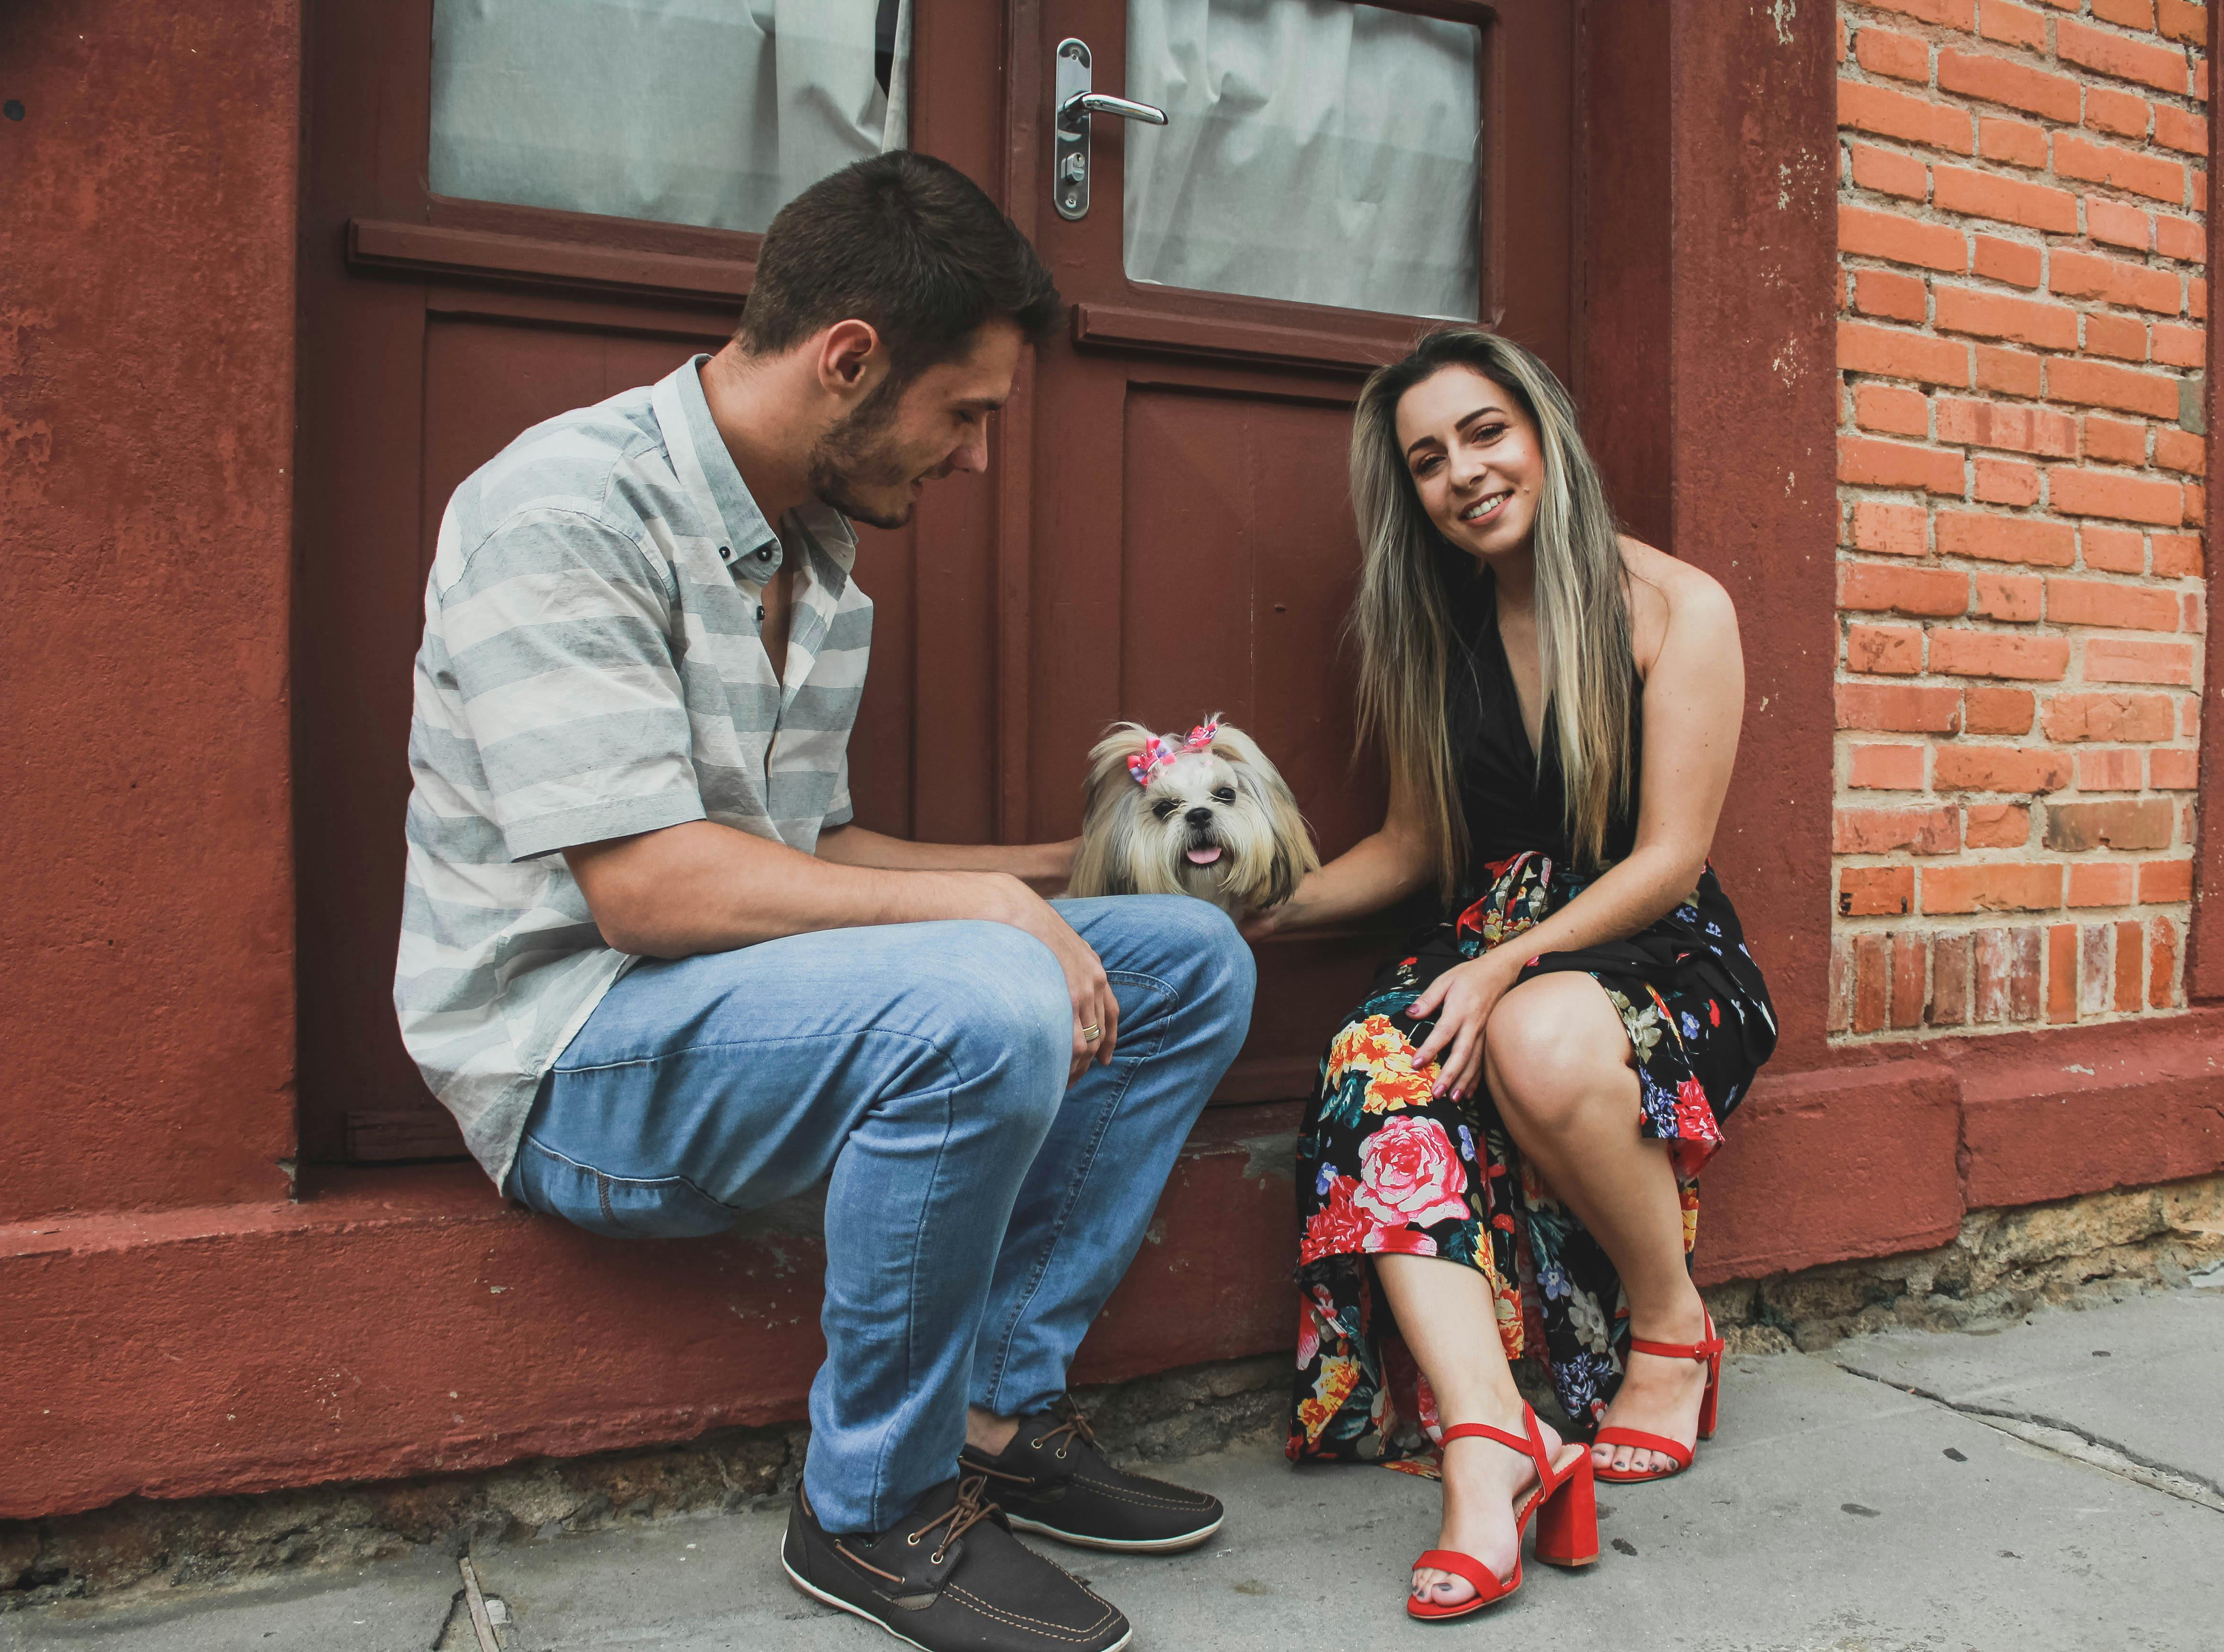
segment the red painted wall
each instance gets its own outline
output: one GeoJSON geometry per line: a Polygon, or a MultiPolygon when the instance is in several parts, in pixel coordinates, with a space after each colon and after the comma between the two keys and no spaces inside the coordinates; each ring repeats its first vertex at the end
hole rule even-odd
{"type": "Polygon", "coordinates": [[[9,1064],[0,1119],[0,1220],[65,1211],[150,1207],[283,1196],[293,1145],[293,965],[287,697],[297,22],[292,0],[180,0],[156,8],[112,0],[15,0],[0,9],[0,98],[21,103],[23,118],[0,120],[0,652],[7,678],[0,731],[0,1044],[9,1064]]]}

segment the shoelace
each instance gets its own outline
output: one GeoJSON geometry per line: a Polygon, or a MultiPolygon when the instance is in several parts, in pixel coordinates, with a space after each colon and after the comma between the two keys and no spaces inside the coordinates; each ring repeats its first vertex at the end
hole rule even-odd
{"type": "Polygon", "coordinates": [[[938,1527],[945,1527],[929,1557],[931,1564],[939,1565],[951,1545],[969,1529],[995,1514],[998,1505],[986,1500],[987,1477],[975,1474],[960,1480],[957,1500],[946,1510],[907,1536],[907,1543],[914,1547],[938,1527]]]}
{"type": "Polygon", "coordinates": [[[1052,1441],[1060,1442],[1054,1454],[1062,1460],[1067,1455],[1068,1446],[1077,1439],[1083,1444],[1096,1445],[1095,1437],[1084,1413],[1069,1401],[1067,1414],[1057,1427],[1047,1431],[1033,1442],[1033,1447],[1037,1449],[1052,1441]]]}

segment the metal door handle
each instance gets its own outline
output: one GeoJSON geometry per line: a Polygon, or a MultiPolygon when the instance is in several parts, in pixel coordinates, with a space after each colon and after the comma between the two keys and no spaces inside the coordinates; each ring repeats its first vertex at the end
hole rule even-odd
{"type": "Polygon", "coordinates": [[[1058,44],[1055,55],[1052,191],[1057,212],[1067,220],[1080,220],[1090,210],[1090,116],[1103,115],[1159,125],[1167,124],[1168,117],[1161,108],[1091,91],[1091,55],[1085,42],[1071,37],[1058,44]]]}
{"type": "Polygon", "coordinates": [[[1057,123],[1061,131],[1077,136],[1084,131],[1089,116],[1099,114],[1142,121],[1153,125],[1166,125],[1169,117],[1162,109],[1108,94],[1084,91],[1066,98],[1058,109],[1057,123]]]}

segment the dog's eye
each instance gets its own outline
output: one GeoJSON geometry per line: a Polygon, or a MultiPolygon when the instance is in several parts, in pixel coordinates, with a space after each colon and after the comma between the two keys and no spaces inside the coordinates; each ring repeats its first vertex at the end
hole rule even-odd
{"type": "Polygon", "coordinates": [[[1162,801],[1153,806],[1153,813],[1155,818],[1160,820],[1166,820],[1175,811],[1177,805],[1170,801],[1162,801]]]}
{"type": "Polygon", "coordinates": [[[1235,801],[1236,794],[1232,787],[1223,787],[1216,789],[1211,794],[1215,801],[1223,805],[1232,805],[1235,801]]]}

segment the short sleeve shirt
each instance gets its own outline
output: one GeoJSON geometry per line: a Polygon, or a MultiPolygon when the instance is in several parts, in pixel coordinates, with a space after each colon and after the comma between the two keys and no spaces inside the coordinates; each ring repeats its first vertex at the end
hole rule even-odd
{"type": "Polygon", "coordinates": [[[445,510],[426,590],[425,635],[415,664],[406,882],[395,996],[402,1038],[428,1084],[461,1124],[467,1146],[500,1187],[505,1181],[541,1077],[633,959],[604,945],[561,849],[704,819],[812,852],[822,829],[850,820],[846,750],[866,674],[873,606],[850,576],[856,541],[845,519],[820,505],[787,513],[775,532],[752,499],[711,417],[695,358],[662,381],[534,426],[467,479],[445,510]],[[796,570],[785,680],[774,674],[760,637],[763,585],[790,559],[796,570]]]}

